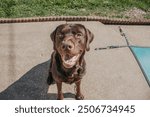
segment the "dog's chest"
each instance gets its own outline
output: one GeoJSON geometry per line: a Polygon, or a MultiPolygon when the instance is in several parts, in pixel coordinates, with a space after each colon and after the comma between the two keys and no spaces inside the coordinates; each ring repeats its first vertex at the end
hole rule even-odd
{"type": "Polygon", "coordinates": [[[78,81],[82,79],[83,75],[83,68],[82,67],[78,67],[76,68],[75,68],[69,71],[65,71],[61,70],[62,71],[58,70],[58,71],[60,75],[58,76],[66,83],[71,84],[78,81]]]}

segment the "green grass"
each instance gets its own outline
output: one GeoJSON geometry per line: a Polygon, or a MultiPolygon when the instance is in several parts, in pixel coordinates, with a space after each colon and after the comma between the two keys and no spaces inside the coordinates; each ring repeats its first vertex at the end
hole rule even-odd
{"type": "Polygon", "coordinates": [[[0,17],[9,18],[24,17],[43,16],[70,16],[68,15],[75,16],[99,16],[118,17],[123,17],[123,12],[132,8],[135,7],[139,9],[141,9],[148,13],[149,14],[145,16],[145,18],[149,18],[150,2],[150,0],[0,0],[0,17]]]}

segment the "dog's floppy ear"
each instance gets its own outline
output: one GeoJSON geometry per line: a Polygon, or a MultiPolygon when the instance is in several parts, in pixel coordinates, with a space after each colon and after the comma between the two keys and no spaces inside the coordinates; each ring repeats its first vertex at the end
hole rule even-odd
{"type": "Polygon", "coordinates": [[[55,41],[57,28],[50,34],[50,37],[53,42],[53,48],[55,51],[55,41]]]}
{"type": "Polygon", "coordinates": [[[93,33],[90,33],[92,32],[88,29],[86,29],[86,51],[89,51],[90,49],[90,48],[89,44],[93,41],[94,37],[93,33]]]}

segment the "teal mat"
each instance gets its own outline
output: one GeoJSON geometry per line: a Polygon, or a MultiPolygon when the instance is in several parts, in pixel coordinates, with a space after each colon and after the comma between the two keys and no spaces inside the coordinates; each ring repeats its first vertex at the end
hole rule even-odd
{"type": "Polygon", "coordinates": [[[131,47],[132,50],[136,58],[140,65],[140,67],[141,67],[148,82],[150,85],[150,48],[145,48],[147,47],[143,48],[145,47],[131,47]]]}

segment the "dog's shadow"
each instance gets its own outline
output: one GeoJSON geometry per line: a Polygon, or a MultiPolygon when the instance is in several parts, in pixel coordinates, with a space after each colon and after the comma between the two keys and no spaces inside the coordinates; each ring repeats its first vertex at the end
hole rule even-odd
{"type": "MultiPolygon", "coordinates": [[[[47,93],[48,91],[49,85],[47,83],[48,74],[49,68],[50,60],[47,61],[38,65],[34,67],[25,74],[18,80],[8,87],[7,89],[0,93],[0,99],[3,100],[55,100],[57,96],[57,94],[55,93],[47,93]]],[[[74,94],[67,92],[69,93],[64,93],[64,98],[74,98],[75,96],[74,94]]]]}

